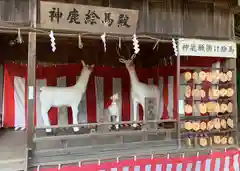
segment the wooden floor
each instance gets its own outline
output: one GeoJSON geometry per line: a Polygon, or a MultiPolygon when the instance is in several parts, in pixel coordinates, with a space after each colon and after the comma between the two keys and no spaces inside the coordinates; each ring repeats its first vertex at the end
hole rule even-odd
{"type": "Polygon", "coordinates": [[[15,131],[10,129],[4,130],[6,129],[2,129],[1,131],[0,129],[0,165],[1,171],[14,171],[23,170],[24,166],[25,154],[25,132],[23,131],[15,131]]]}
{"type": "MultiPolygon", "coordinates": [[[[153,153],[159,151],[164,151],[165,154],[166,151],[177,150],[176,141],[168,140],[164,144],[157,141],[143,144],[136,141],[132,144],[116,144],[117,140],[109,137],[105,137],[100,141],[103,143],[107,142],[111,144],[107,145],[101,145],[94,147],[88,145],[92,138],[80,139],[76,139],[68,140],[68,149],[64,148],[63,142],[59,140],[41,141],[36,144],[36,150],[33,157],[32,162],[35,166],[44,164],[45,163],[55,164],[78,160],[93,159],[93,160],[105,158],[109,158],[121,156],[131,156],[131,159],[134,155],[143,154],[149,154],[149,156],[153,153]],[[80,147],[84,145],[84,149],[80,147]]],[[[0,167],[7,171],[13,171],[20,170],[24,168],[25,152],[25,131],[16,131],[9,129],[2,129],[0,132],[0,167]]],[[[129,140],[134,139],[136,140],[140,137],[129,137],[125,138],[129,140]]],[[[0,171],[4,170],[0,169],[0,171]]]]}
{"type": "MultiPolygon", "coordinates": [[[[119,156],[128,156],[120,159],[128,159],[129,157],[133,158],[134,155],[140,156],[144,153],[146,158],[146,156],[150,157],[152,153],[157,154],[165,154],[165,158],[168,152],[172,151],[173,153],[186,151],[186,149],[178,149],[176,140],[169,140],[146,142],[137,142],[129,144],[112,144],[104,147],[100,145],[95,147],[90,146],[82,148],[78,148],[79,144],[83,143],[81,139],[79,140],[69,141],[69,145],[72,145],[65,150],[61,141],[43,141],[36,144],[36,151],[32,160],[32,164],[36,166],[46,163],[53,165],[64,164],[70,161],[74,162],[83,161],[87,159],[97,161],[97,159],[110,158],[115,158],[115,159],[119,156]]],[[[6,129],[2,129],[0,132],[0,171],[18,171],[23,170],[24,166],[25,156],[25,131],[17,131],[6,129]]],[[[192,155],[195,155],[197,149],[192,149],[192,155]]],[[[172,158],[175,155],[171,155],[172,158]]],[[[109,140],[109,138],[104,138],[107,139],[109,140]]]]}

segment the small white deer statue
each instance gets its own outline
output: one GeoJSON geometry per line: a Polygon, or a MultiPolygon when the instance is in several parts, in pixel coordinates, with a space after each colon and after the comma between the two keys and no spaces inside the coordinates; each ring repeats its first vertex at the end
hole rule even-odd
{"type": "MultiPolygon", "coordinates": [[[[133,54],[130,59],[126,60],[122,58],[119,59],[120,62],[125,64],[129,74],[131,83],[131,97],[133,101],[134,105],[134,116],[133,121],[136,122],[137,120],[137,112],[138,104],[141,104],[142,108],[143,106],[144,117],[145,115],[145,98],[149,97],[150,98],[154,98],[156,99],[157,109],[157,114],[156,119],[160,119],[159,111],[160,97],[160,91],[158,87],[154,85],[150,85],[140,82],[138,78],[135,69],[135,65],[134,67],[133,61],[136,56],[136,54],[133,54]]],[[[137,127],[137,123],[135,123],[131,126],[136,127],[137,127]]]]}
{"type": "MultiPolygon", "coordinates": [[[[50,126],[49,118],[48,116],[48,112],[51,107],[63,107],[61,106],[67,107],[71,107],[72,111],[73,124],[78,124],[78,106],[86,90],[86,89],[90,75],[92,72],[94,65],[89,66],[84,63],[84,61],[81,61],[83,66],[80,77],[78,79],[75,85],[67,87],[53,87],[49,86],[40,88],[41,92],[40,93],[41,111],[41,115],[45,126],[50,126]]],[[[79,131],[79,127],[73,127],[74,132],[78,132],[79,131]]],[[[48,133],[52,132],[52,129],[46,129],[47,134],[48,133]]]]}
{"type": "MultiPolygon", "coordinates": [[[[119,122],[120,120],[120,114],[119,107],[117,103],[117,101],[119,98],[118,93],[113,94],[110,98],[112,100],[111,104],[108,108],[110,115],[110,121],[112,118],[113,122],[119,122]]],[[[119,125],[117,124],[116,123],[115,127],[118,131],[119,128],[119,125]]]]}

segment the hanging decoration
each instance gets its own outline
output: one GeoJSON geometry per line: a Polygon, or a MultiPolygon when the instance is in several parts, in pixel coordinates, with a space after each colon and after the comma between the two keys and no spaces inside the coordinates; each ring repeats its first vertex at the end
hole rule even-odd
{"type": "Polygon", "coordinates": [[[165,56],[163,59],[164,61],[164,66],[168,66],[167,60],[165,56]]]}
{"type": "Polygon", "coordinates": [[[56,46],[54,34],[52,30],[51,30],[49,35],[51,43],[52,51],[53,52],[57,51],[56,50],[56,48],[55,44],[56,46]]]}
{"type": "Polygon", "coordinates": [[[137,54],[138,54],[140,50],[139,45],[139,41],[138,41],[135,33],[133,36],[132,42],[133,40],[134,51],[135,49],[134,53],[137,54]]]}
{"type": "Polygon", "coordinates": [[[17,36],[14,40],[10,40],[9,42],[10,46],[12,46],[16,44],[22,44],[24,42],[22,36],[21,35],[21,31],[19,27],[18,29],[17,36]]]}
{"type": "Polygon", "coordinates": [[[17,43],[22,44],[23,42],[23,40],[21,34],[20,28],[18,28],[18,33],[16,41],[17,43]]]}
{"type": "Polygon", "coordinates": [[[172,43],[174,51],[175,56],[179,55],[178,54],[177,43],[175,39],[173,37],[172,39],[172,43]]]}
{"type": "Polygon", "coordinates": [[[153,49],[154,51],[157,47],[157,50],[160,42],[160,40],[157,40],[153,47],[153,49]]]}
{"type": "Polygon", "coordinates": [[[173,56],[170,56],[169,59],[169,63],[172,67],[173,63],[173,56]]]}
{"type": "Polygon", "coordinates": [[[120,50],[121,48],[121,37],[119,37],[119,41],[118,46],[120,50]]]}
{"type": "Polygon", "coordinates": [[[104,45],[104,52],[106,52],[106,34],[105,32],[102,36],[101,34],[101,38],[104,45]]]}
{"type": "Polygon", "coordinates": [[[82,38],[81,40],[81,35],[79,33],[78,40],[78,48],[82,49],[83,47],[82,38]]]}

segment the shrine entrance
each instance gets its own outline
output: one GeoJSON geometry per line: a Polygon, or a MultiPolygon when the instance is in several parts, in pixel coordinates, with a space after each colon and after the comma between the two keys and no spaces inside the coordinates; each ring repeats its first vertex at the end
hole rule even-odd
{"type": "Polygon", "coordinates": [[[81,166],[82,162],[87,159],[86,163],[98,161],[98,165],[105,160],[134,159],[148,156],[152,158],[160,155],[154,153],[167,154],[167,158],[176,155],[188,151],[191,156],[198,149],[204,153],[210,149],[224,149],[236,147],[237,141],[236,110],[234,101],[236,90],[235,69],[234,69],[236,54],[235,43],[227,41],[216,41],[221,47],[212,41],[195,39],[187,39],[171,38],[167,36],[152,36],[140,33],[136,34],[138,15],[137,10],[130,10],[78,5],[74,4],[67,5],[62,3],[40,2],[40,27],[36,29],[36,17],[32,20],[34,29],[30,30],[28,37],[22,36],[22,30],[18,29],[17,38],[12,41],[11,37],[3,36],[5,55],[11,57],[4,61],[4,101],[3,124],[5,128],[14,127],[23,134],[26,128],[27,141],[26,156],[27,166],[34,168],[43,168],[52,165],[60,167],[71,164],[81,166]],[[85,15],[85,19],[79,17],[85,15]]]}
{"type": "MultiPolygon", "coordinates": [[[[132,53],[133,45],[131,38],[122,37],[117,39],[106,38],[106,53],[101,39],[92,39],[83,36],[63,37],[55,33],[56,51],[52,52],[51,44],[49,38],[39,35],[37,38],[36,89],[36,108],[34,114],[34,126],[36,126],[36,130],[33,137],[35,146],[32,159],[30,161],[31,165],[44,167],[46,165],[57,163],[65,164],[75,160],[76,154],[80,160],[85,160],[88,153],[88,159],[96,158],[96,154],[102,159],[118,155],[123,156],[121,159],[128,158],[124,155],[130,156],[139,153],[144,154],[148,152],[151,146],[152,151],[167,150],[175,150],[179,147],[177,146],[176,107],[176,59],[173,54],[173,49],[171,40],[163,40],[155,38],[154,41],[138,36],[140,53],[134,58],[134,63],[139,80],[147,85],[156,85],[161,92],[161,105],[164,106],[161,110],[161,118],[154,119],[155,105],[154,99],[146,99],[150,104],[146,110],[154,117],[143,119],[143,109],[139,105],[136,112],[139,121],[134,122],[134,106],[130,94],[130,78],[125,65],[119,62],[120,56],[129,59],[132,53]],[[87,65],[95,65],[88,82],[85,94],[78,107],[79,111],[78,124],[80,131],[76,133],[73,130],[73,120],[71,108],[64,107],[59,109],[52,107],[48,113],[51,125],[52,133],[46,133],[44,124],[41,114],[40,88],[44,86],[65,87],[71,86],[75,84],[80,76],[83,65],[82,61],[87,65]],[[110,122],[109,116],[103,118],[104,114],[110,114],[109,108],[112,102],[112,95],[118,94],[116,101],[119,112],[119,123],[110,122]],[[49,161],[49,156],[60,156],[51,161],[49,161]],[[146,61],[146,57],[151,53],[151,58],[146,61]],[[137,123],[138,127],[132,127],[133,123],[137,123]],[[163,148],[168,144],[168,149],[163,148]],[[103,149],[112,149],[107,151],[103,149]]],[[[16,127],[21,132],[25,130],[26,126],[26,112],[27,84],[28,80],[26,58],[27,49],[25,43],[20,44],[6,45],[12,39],[5,37],[5,46],[6,54],[13,56],[22,56],[21,60],[12,58],[11,61],[5,62],[5,75],[8,79],[4,82],[6,88],[4,98],[6,102],[14,102],[4,106],[4,127],[16,127]],[[11,51],[12,48],[22,50],[20,54],[18,51],[11,51]]],[[[26,37],[22,36],[24,42],[27,41],[26,37]]]]}

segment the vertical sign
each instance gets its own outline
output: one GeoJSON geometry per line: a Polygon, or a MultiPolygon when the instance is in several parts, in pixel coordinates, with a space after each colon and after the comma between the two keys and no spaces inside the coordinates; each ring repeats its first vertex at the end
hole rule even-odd
{"type": "MultiPolygon", "coordinates": [[[[156,120],[158,116],[157,113],[157,100],[154,98],[145,98],[145,102],[144,121],[148,122],[146,121],[150,120],[156,120]]],[[[144,127],[149,128],[147,127],[151,128],[156,128],[156,125],[158,124],[154,123],[150,123],[146,126],[144,127]]]]}

